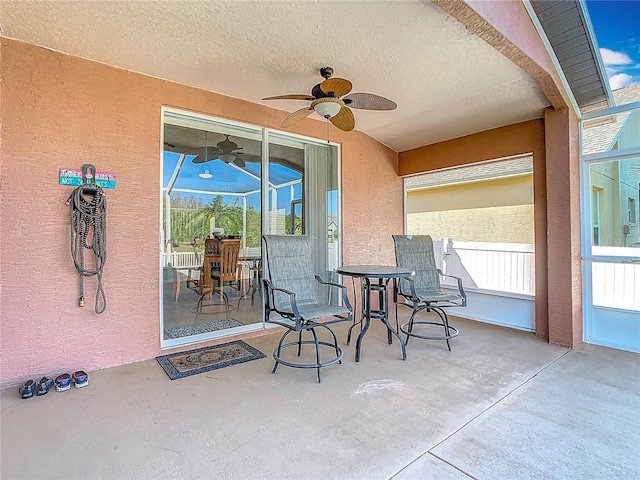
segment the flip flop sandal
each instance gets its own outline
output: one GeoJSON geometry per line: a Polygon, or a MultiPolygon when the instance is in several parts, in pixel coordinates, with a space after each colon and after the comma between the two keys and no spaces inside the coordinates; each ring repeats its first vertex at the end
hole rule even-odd
{"type": "Polygon", "coordinates": [[[71,385],[71,377],[67,372],[56,377],[55,382],[56,391],[60,392],[65,391],[70,389],[71,385]]]}
{"type": "Polygon", "coordinates": [[[53,380],[50,378],[46,377],[42,377],[37,386],[36,394],[37,396],[41,396],[47,394],[49,390],[53,387],[53,380]]]}
{"type": "Polygon", "coordinates": [[[33,397],[34,393],[35,382],[33,380],[29,380],[19,387],[19,392],[21,396],[22,399],[27,399],[33,397]]]}
{"type": "Polygon", "coordinates": [[[89,381],[87,373],[83,371],[76,371],[78,372],[74,372],[72,377],[74,384],[75,388],[81,388],[87,386],[89,381]]]}

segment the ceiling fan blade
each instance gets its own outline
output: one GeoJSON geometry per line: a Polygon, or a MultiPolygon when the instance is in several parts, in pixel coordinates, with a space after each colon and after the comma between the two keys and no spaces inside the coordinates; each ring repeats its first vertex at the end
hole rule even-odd
{"type": "Polygon", "coordinates": [[[282,128],[287,128],[311,114],[314,110],[309,107],[305,107],[307,108],[300,109],[292,113],[287,117],[284,120],[281,125],[282,128]]]}
{"type": "Polygon", "coordinates": [[[208,162],[216,159],[220,151],[217,147],[211,146],[206,148],[206,155],[207,156],[203,155],[203,148],[194,148],[190,150],[189,154],[196,154],[196,156],[192,159],[192,163],[196,164],[200,164],[208,162]]]}
{"type": "Polygon", "coordinates": [[[243,168],[245,167],[245,161],[238,156],[236,156],[236,158],[234,161],[230,162],[238,167],[243,168]]]}
{"type": "Polygon", "coordinates": [[[397,108],[397,104],[391,100],[381,96],[369,93],[352,93],[343,99],[344,103],[351,108],[370,110],[393,110],[397,108]]]}
{"type": "Polygon", "coordinates": [[[262,159],[263,158],[259,155],[255,155],[241,152],[239,152],[237,156],[237,158],[242,160],[243,162],[256,163],[261,163],[262,159]]]}
{"type": "Polygon", "coordinates": [[[338,128],[344,131],[350,131],[354,129],[355,125],[355,119],[352,111],[347,107],[343,106],[338,113],[334,117],[330,117],[330,121],[338,128]]]}
{"type": "Polygon", "coordinates": [[[180,145],[172,144],[168,142],[164,142],[164,150],[170,152],[187,155],[197,155],[202,153],[204,147],[196,148],[198,147],[189,147],[180,145]]]}
{"type": "Polygon", "coordinates": [[[316,99],[312,96],[305,94],[290,94],[288,95],[283,95],[267,97],[266,97],[261,100],[287,99],[298,100],[314,101],[312,100],[316,99]]]}
{"type": "Polygon", "coordinates": [[[207,158],[203,156],[199,155],[200,156],[196,156],[192,161],[192,163],[196,164],[200,164],[209,162],[215,159],[213,158],[207,158]]]}
{"type": "Polygon", "coordinates": [[[338,97],[342,97],[350,92],[352,88],[352,83],[348,80],[340,78],[329,78],[321,83],[320,87],[323,92],[328,95],[332,92],[338,97]]]}

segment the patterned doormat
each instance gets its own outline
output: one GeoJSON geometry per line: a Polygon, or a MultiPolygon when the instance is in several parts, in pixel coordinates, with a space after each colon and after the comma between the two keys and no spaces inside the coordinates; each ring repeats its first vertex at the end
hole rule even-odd
{"type": "Polygon", "coordinates": [[[266,355],[243,341],[239,340],[231,342],[203,348],[156,357],[157,361],[167,374],[171,380],[182,378],[225,367],[258,359],[265,358],[266,355]]]}
{"type": "Polygon", "coordinates": [[[190,324],[167,328],[164,331],[166,337],[171,339],[194,335],[241,326],[244,325],[233,318],[226,318],[228,319],[216,320],[204,323],[190,324]]]}

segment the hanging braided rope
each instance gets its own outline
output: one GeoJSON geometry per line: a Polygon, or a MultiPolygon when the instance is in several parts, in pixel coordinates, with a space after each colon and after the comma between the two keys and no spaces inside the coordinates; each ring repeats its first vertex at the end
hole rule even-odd
{"type": "Polygon", "coordinates": [[[71,253],[76,270],[80,273],[80,281],[79,285],[80,291],[79,306],[84,307],[84,276],[97,276],[98,282],[95,301],[95,313],[100,314],[106,310],[106,298],[102,284],[102,271],[107,258],[106,245],[106,198],[101,187],[94,184],[86,184],[76,188],[68,198],[67,203],[70,207],[71,253]],[[95,257],[95,270],[85,268],[85,249],[92,250],[95,257]],[[91,243],[87,242],[91,236],[91,243]]]}

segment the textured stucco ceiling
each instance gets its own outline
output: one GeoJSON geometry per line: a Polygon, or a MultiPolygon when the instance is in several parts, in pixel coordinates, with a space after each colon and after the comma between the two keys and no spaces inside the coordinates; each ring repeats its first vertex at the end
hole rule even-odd
{"type": "Polygon", "coordinates": [[[401,151],[541,116],[542,109],[549,104],[537,84],[518,67],[430,2],[406,1],[100,1],[50,1],[0,0],[0,23],[4,36],[126,69],[266,105],[283,111],[282,116],[306,105],[299,101],[261,101],[266,96],[293,93],[307,93],[322,80],[317,70],[326,64],[335,68],[335,76],[351,79],[355,92],[369,92],[391,98],[399,107],[390,113],[355,110],[356,127],[397,151],[401,151]]]}

